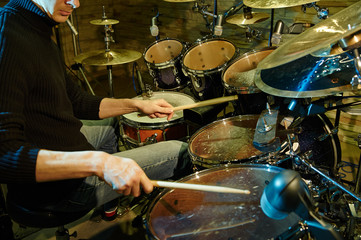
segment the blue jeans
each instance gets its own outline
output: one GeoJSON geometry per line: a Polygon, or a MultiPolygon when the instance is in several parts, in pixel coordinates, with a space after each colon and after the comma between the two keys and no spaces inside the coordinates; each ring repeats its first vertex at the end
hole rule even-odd
{"type": "MultiPolygon", "coordinates": [[[[136,161],[145,172],[150,179],[155,180],[162,180],[172,178],[179,178],[192,172],[191,162],[187,150],[188,146],[187,143],[175,140],[171,140],[144,146],[121,152],[114,153],[115,156],[130,158],[136,161]]],[[[91,209],[102,205],[112,200],[123,196],[116,192],[107,184],[96,176],[92,176],[84,179],[82,185],[74,192],[70,194],[68,199],[60,202],[53,208],[59,211],[77,211],[85,209],[91,209]]],[[[91,144],[98,150],[105,146],[109,150],[113,149],[116,145],[114,128],[108,126],[114,126],[112,121],[103,121],[94,124],[87,122],[81,130],[91,144]]]]}

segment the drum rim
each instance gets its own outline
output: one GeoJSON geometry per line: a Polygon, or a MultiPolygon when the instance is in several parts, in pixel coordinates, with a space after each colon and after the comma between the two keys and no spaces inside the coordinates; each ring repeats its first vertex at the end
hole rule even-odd
{"type": "MultiPolygon", "coordinates": [[[[229,164],[231,165],[226,165],[198,171],[194,173],[184,177],[176,181],[177,182],[185,182],[185,181],[193,179],[198,176],[207,173],[230,169],[238,168],[242,169],[246,168],[253,169],[264,169],[268,171],[272,170],[273,172],[278,173],[284,170],[284,168],[279,167],[267,164],[229,164]]],[[[155,235],[153,227],[150,224],[150,216],[155,206],[155,205],[159,200],[161,198],[165,195],[173,191],[173,189],[165,188],[152,200],[146,212],[146,217],[145,221],[147,226],[147,229],[150,233],[154,237],[158,240],[160,239],[155,235]]]]}
{"type": "Polygon", "coordinates": [[[200,40],[202,41],[197,41],[190,46],[184,53],[181,60],[181,64],[183,69],[184,69],[185,73],[187,72],[192,75],[196,76],[203,77],[206,75],[211,74],[218,72],[220,72],[226,67],[228,63],[234,59],[238,54],[238,49],[235,45],[235,44],[228,40],[223,38],[209,38],[211,39],[200,40]],[[196,47],[207,42],[212,42],[215,41],[224,41],[230,43],[234,48],[234,52],[232,57],[225,63],[212,69],[204,70],[195,70],[188,67],[184,64],[184,59],[191,50],[196,47]]]}
{"type": "Polygon", "coordinates": [[[178,60],[182,59],[186,48],[186,46],[185,42],[175,38],[167,38],[169,37],[161,39],[155,41],[147,47],[143,53],[143,58],[146,64],[148,64],[151,66],[157,67],[158,69],[162,69],[167,68],[174,65],[178,60]],[[145,56],[149,49],[153,46],[164,41],[174,41],[178,42],[182,45],[182,49],[180,53],[177,56],[170,60],[160,63],[153,63],[146,60],[145,56]]]}
{"type": "MultiPolygon", "coordinates": [[[[247,94],[258,93],[262,92],[256,85],[254,82],[254,88],[250,87],[236,87],[229,84],[224,80],[224,76],[227,71],[232,65],[236,63],[240,60],[246,57],[262,52],[272,50],[274,50],[278,47],[272,46],[270,47],[266,47],[259,49],[254,49],[250,51],[244,53],[232,59],[223,70],[221,76],[222,83],[225,89],[229,92],[235,92],[241,94],[247,94]]],[[[249,71],[245,71],[245,72],[249,72],[250,70],[249,71]]]]}

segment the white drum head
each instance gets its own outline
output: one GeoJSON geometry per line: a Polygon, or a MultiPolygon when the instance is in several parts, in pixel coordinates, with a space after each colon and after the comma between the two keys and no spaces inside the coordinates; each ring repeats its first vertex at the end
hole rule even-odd
{"type": "MultiPolygon", "coordinates": [[[[195,103],[195,100],[190,96],[182,93],[176,92],[164,91],[166,92],[153,92],[153,95],[149,98],[150,100],[159,99],[164,99],[174,107],[186,105],[195,103]]],[[[132,112],[134,113],[124,114],[123,117],[130,120],[134,122],[143,123],[147,124],[148,123],[161,123],[168,122],[166,118],[150,118],[147,116],[139,116],[139,112],[132,112]]],[[[175,121],[179,119],[183,118],[183,111],[175,111],[173,117],[169,122],[175,121]]],[[[133,98],[134,99],[143,99],[143,97],[142,96],[138,96],[133,98]]],[[[147,100],[149,99],[144,99],[147,100]]]]}
{"type": "Polygon", "coordinates": [[[214,69],[228,62],[235,54],[236,50],[235,46],[231,43],[227,41],[217,40],[213,40],[211,41],[203,42],[196,46],[195,46],[188,51],[185,56],[183,62],[185,66],[192,70],[198,70],[202,71],[214,69]]]}
{"type": "Polygon", "coordinates": [[[176,40],[170,40],[166,39],[156,43],[151,46],[146,52],[144,57],[147,62],[155,64],[158,64],[170,61],[177,57],[182,52],[183,48],[183,47],[182,43],[176,40]]]}

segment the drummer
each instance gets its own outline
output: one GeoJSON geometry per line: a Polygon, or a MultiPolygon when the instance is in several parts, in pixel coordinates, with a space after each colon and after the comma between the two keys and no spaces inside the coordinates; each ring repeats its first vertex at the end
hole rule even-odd
{"type": "Polygon", "coordinates": [[[167,141],[113,154],[109,154],[116,145],[114,129],[108,126],[101,126],[85,130],[87,137],[80,132],[82,124],[79,118],[94,120],[105,119],[136,111],[142,112],[152,118],[164,118],[171,119],[173,115],[172,106],[163,99],[154,100],[116,99],[90,95],[83,91],[65,75],[61,54],[51,40],[52,28],[56,25],[66,21],[74,8],[79,7],[79,0],[66,1],[62,0],[10,0],[6,6],[0,9],[1,20],[0,47],[0,182],[7,184],[9,196],[19,204],[30,209],[40,209],[68,212],[89,210],[125,195],[139,196],[141,192],[150,193],[154,187],[149,179],[161,179],[176,178],[186,174],[190,162],[187,156],[187,144],[179,141],[167,141]],[[108,145],[112,145],[108,151],[98,151],[102,145],[108,145]]]}

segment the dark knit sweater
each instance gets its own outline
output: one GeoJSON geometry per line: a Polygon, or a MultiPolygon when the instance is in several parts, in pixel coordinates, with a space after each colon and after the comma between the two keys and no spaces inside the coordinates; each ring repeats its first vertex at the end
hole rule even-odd
{"type": "Polygon", "coordinates": [[[35,183],[35,167],[38,151],[42,149],[66,151],[87,150],[93,149],[80,132],[81,123],[78,119],[98,119],[99,105],[102,98],[90,95],[80,89],[77,84],[67,77],[59,49],[51,39],[52,29],[56,24],[30,0],[11,0],[6,6],[0,9],[0,182],[8,184],[9,193],[14,195],[18,199],[30,206],[51,204],[61,199],[78,186],[81,179],[42,183],[35,183]]]}

